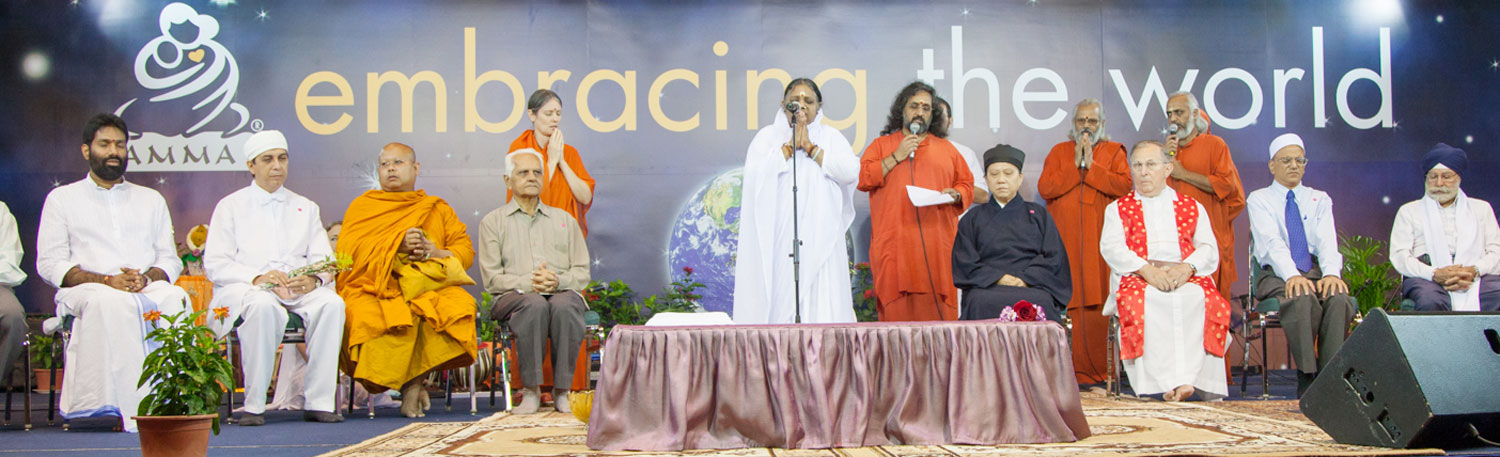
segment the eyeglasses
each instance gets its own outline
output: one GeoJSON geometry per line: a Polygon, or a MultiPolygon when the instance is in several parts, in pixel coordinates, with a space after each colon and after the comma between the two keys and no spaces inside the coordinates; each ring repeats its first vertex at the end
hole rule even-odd
{"type": "Polygon", "coordinates": [[[1446,172],[1434,172],[1426,175],[1426,181],[1441,181],[1445,182],[1452,181],[1458,178],[1458,174],[1450,171],[1446,172]]]}
{"type": "Polygon", "coordinates": [[[1152,160],[1154,161],[1139,162],[1135,162],[1130,164],[1131,169],[1138,171],[1144,169],[1155,169],[1166,163],[1164,162],[1160,162],[1152,160]]]}
{"type": "Polygon", "coordinates": [[[1304,157],[1284,157],[1279,159],[1275,159],[1276,162],[1284,166],[1287,166],[1295,163],[1298,165],[1306,165],[1309,161],[1304,157]]]}

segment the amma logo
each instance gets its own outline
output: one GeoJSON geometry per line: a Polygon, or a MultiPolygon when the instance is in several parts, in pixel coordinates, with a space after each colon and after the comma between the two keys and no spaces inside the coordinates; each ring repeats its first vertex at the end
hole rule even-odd
{"type": "Polygon", "coordinates": [[[253,132],[264,128],[260,120],[251,120],[248,109],[235,101],[240,75],[237,63],[226,47],[214,40],[219,31],[219,21],[182,3],[170,3],[162,9],[158,22],[162,34],[142,46],[134,61],[134,74],[141,87],[152,92],[146,103],[135,97],[116,108],[115,113],[134,125],[138,122],[165,119],[188,119],[179,125],[193,124],[183,130],[169,130],[163,135],[161,125],[150,125],[134,134],[129,143],[130,171],[170,172],[175,171],[242,171],[245,167],[237,161],[243,144],[253,132]],[[133,107],[133,112],[150,111],[152,115],[129,117],[124,114],[133,107]]]}

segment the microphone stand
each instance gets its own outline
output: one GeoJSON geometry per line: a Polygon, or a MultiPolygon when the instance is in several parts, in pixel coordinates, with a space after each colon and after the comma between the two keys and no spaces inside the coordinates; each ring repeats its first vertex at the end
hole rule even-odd
{"type": "MultiPolygon", "coordinates": [[[[792,185],[793,213],[793,233],[792,250],[790,255],[792,259],[794,278],[794,302],[795,306],[794,317],[794,323],[801,324],[800,279],[800,248],[802,244],[800,239],[799,224],[798,174],[797,170],[798,154],[804,152],[794,144],[791,160],[793,181],[792,185]]],[[[796,130],[795,111],[793,116],[792,137],[795,142],[796,130]]]]}

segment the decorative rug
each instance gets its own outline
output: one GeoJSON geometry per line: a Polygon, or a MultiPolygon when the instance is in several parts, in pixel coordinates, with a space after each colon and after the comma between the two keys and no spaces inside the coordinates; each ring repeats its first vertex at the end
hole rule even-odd
{"type": "Polygon", "coordinates": [[[977,446],[889,446],[843,449],[798,450],[755,448],[728,450],[693,450],[677,453],[619,452],[596,452],[585,447],[586,427],[570,415],[550,411],[523,417],[502,413],[474,422],[416,423],[327,455],[343,457],[389,456],[575,456],[612,455],[647,456],[687,456],[708,455],[770,457],[775,456],[899,457],[1020,455],[1046,457],[1081,456],[1198,455],[1244,456],[1353,456],[1444,455],[1440,449],[1405,450],[1337,444],[1300,413],[1296,401],[1255,401],[1166,403],[1129,397],[1111,398],[1099,391],[1082,392],[1083,403],[1093,436],[1077,442],[1030,445],[977,446]]]}

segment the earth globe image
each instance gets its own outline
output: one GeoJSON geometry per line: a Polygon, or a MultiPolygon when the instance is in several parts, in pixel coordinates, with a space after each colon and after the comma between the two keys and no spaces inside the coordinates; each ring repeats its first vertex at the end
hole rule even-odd
{"type": "Polygon", "coordinates": [[[741,191],[743,171],[740,167],[717,174],[687,199],[672,225],[668,243],[667,262],[671,281],[681,280],[685,277],[684,266],[693,269],[693,278],[706,286],[698,291],[704,297],[698,302],[705,310],[733,313],[734,267],[740,224],[741,191]]]}
{"type": "MultiPolygon", "coordinates": [[[[707,311],[720,311],[733,314],[734,274],[740,226],[740,214],[743,168],[735,168],[716,175],[686,200],[673,223],[668,241],[667,265],[670,281],[679,281],[686,276],[684,267],[692,267],[694,280],[705,285],[698,291],[703,297],[698,303],[707,311]]],[[[847,258],[855,259],[854,244],[851,233],[846,233],[847,258]]],[[[857,294],[858,284],[852,284],[857,294]]]]}

